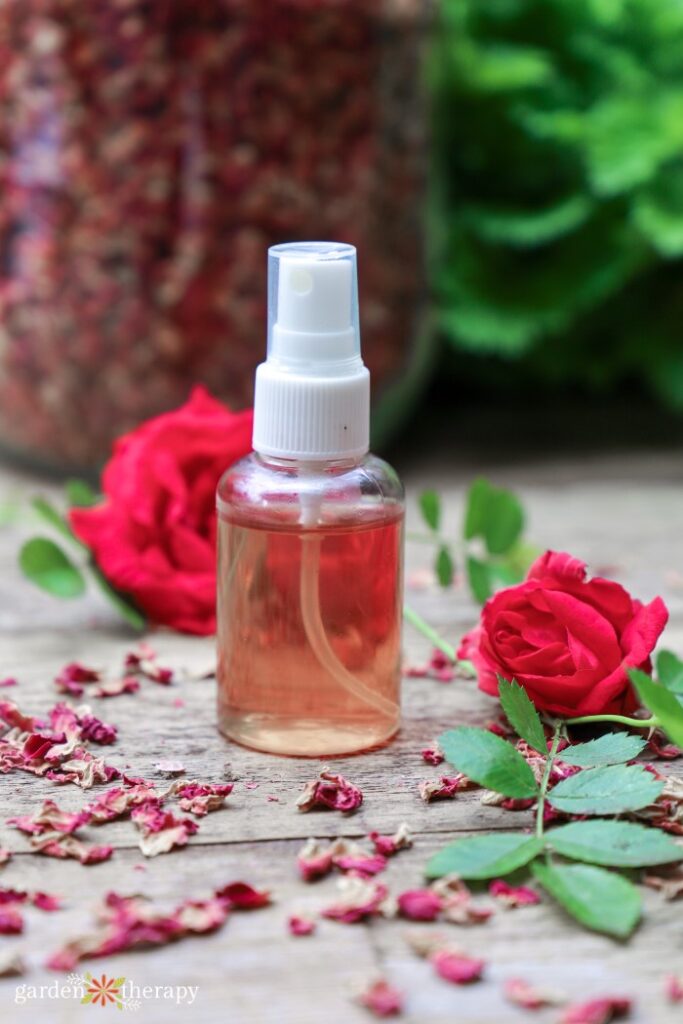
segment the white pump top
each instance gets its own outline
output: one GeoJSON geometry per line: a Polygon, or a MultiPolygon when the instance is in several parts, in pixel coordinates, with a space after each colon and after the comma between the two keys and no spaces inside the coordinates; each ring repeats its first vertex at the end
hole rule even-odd
{"type": "Polygon", "coordinates": [[[355,246],[330,242],[286,243],[268,249],[268,359],[257,368],[254,407],[253,448],[264,455],[304,461],[322,461],[362,455],[369,450],[369,374],[361,359],[355,246]]]}

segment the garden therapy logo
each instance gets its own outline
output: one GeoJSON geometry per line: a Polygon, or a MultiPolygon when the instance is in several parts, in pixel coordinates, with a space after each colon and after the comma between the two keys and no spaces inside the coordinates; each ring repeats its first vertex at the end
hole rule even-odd
{"type": "Polygon", "coordinates": [[[119,1010],[138,1011],[145,1002],[173,1002],[177,1005],[192,1005],[198,996],[199,986],[181,985],[144,985],[123,977],[111,977],[103,973],[95,978],[89,971],[82,975],[73,972],[65,980],[38,985],[20,984],[15,987],[14,1002],[19,1005],[38,1000],[76,999],[82,1004],[103,1007],[112,1006],[119,1010]]]}

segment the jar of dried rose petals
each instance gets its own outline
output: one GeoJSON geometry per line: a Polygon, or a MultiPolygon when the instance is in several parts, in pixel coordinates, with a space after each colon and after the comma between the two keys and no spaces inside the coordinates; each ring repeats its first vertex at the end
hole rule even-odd
{"type": "Polygon", "coordinates": [[[236,408],[250,404],[253,372],[263,350],[266,248],[282,239],[335,238],[354,244],[360,253],[364,353],[380,396],[424,358],[418,342],[422,292],[421,207],[424,151],[418,63],[428,19],[428,0],[179,0],[171,4],[135,0],[8,0],[0,6],[0,446],[57,470],[94,470],[107,455],[113,439],[145,418],[181,403],[198,380],[236,408]]]}

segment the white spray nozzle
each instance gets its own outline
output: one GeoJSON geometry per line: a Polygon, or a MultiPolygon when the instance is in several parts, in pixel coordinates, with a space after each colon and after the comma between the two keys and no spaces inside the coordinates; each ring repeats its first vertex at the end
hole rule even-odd
{"type": "Polygon", "coordinates": [[[332,242],[304,242],[272,246],[268,254],[268,358],[256,371],[254,446],[258,451],[286,458],[318,460],[363,454],[368,448],[369,418],[369,375],[361,359],[355,246],[332,242]]]}

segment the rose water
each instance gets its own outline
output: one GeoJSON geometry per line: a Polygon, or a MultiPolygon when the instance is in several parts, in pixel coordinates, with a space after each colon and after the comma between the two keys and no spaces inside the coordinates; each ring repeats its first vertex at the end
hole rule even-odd
{"type": "Polygon", "coordinates": [[[368,453],[369,377],[360,357],[354,248],[333,243],[308,243],[275,247],[269,252],[270,311],[268,360],[257,371],[253,454],[229,469],[218,488],[218,725],[231,740],[272,753],[317,757],[353,753],[386,743],[399,728],[402,600],[403,489],[392,468],[368,453]]]}

